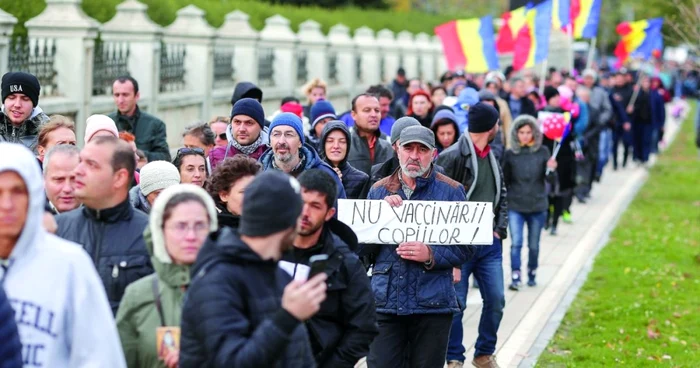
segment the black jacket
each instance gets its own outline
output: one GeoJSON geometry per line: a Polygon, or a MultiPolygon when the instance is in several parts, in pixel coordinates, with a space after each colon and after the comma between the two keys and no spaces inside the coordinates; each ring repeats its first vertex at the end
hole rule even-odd
{"type": "Polygon", "coordinates": [[[136,138],[135,143],[138,149],[142,150],[145,154],[149,162],[160,160],[170,161],[171,160],[167,137],[166,127],[163,121],[152,115],[141,111],[137,106],[135,114],[130,117],[121,114],[117,111],[108,115],[116,124],[119,131],[125,131],[133,134],[136,138]]]}
{"type": "Polygon", "coordinates": [[[244,243],[234,229],[224,228],[210,236],[202,248],[192,269],[192,280],[183,304],[182,326],[182,337],[179,364],[180,368],[197,367],[296,367],[303,368],[315,366],[306,330],[302,323],[281,307],[281,298],[285,285],[292,279],[272,260],[264,260],[244,243]]]}
{"type": "Polygon", "coordinates": [[[218,206],[219,212],[217,216],[219,228],[220,229],[224,227],[228,227],[234,229],[238,229],[240,221],[240,216],[235,215],[230,212],[223,206],[218,206]]]}
{"type": "Polygon", "coordinates": [[[393,156],[394,152],[390,142],[388,141],[386,136],[378,130],[376,133],[377,138],[374,149],[374,160],[370,159],[369,145],[366,139],[359,136],[357,129],[350,129],[350,134],[352,143],[348,148],[347,160],[350,165],[370,176],[372,165],[384,162],[388,160],[393,156]]]}
{"type": "MultiPolygon", "coordinates": [[[[520,98],[521,107],[520,111],[520,115],[528,115],[532,116],[536,118],[537,116],[537,110],[533,102],[529,100],[530,99],[526,97],[522,97],[524,98],[520,98]]],[[[504,99],[507,103],[510,110],[510,96],[504,99]]],[[[511,114],[513,119],[518,118],[513,113],[511,108],[511,114]]]]}
{"type": "Polygon", "coordinates": [[[350,248],[357,248],[357,239],[353,232],[344,224],[336,220],[331,220],[325,226],[318,245],[308,249],[295,248],[285,254],[282,259],[295,264],[295,273],[298,264],[309,265],[309,257],[321,254],[330,255],[326,272],[329,276],[327,283],[327,298],[321,305],[320,311],[306,323],[313,352],[319,367],[338,368],[346,367],[351,368],[363,357],[367,356],[370,344],[378,332],[376,324],[375,304],[369,281],[363,265],[350,248]],[[347,228],[344,233],[351,236],[342,238],[332,230],[330,226],[347,228]]]}
{"type": "Polygon", "coordinates": [[[325,142],[329,134],[335,130],[339,130],[345,134],[348,146],[348,153],[345,158],[337,167],[340,169],[342,175],[341,180],[346,192],[347,199],[365,199],[370,188],[369,181],[369,175],[355,168],[347,162],[348,156],[352,142],[348,128],[342,121],[331,121],[324,126],[319,142],[319,157],[333,167],[333,163],[326,157],[325,146],[325,142]]]}
{"type": "MultiPolygon", "coordinates": [[[[450,178],[459,182],[463,185],[467,194],[467,201],[473,191],[478,175],[477,169],[475,148],[468,133],[461,135],[457,143],[445,150],[438,156],[437,163],[443,167],[446,175],[450,178]]],[[[496,182],[496,196],[493,201],[494,215],[494,230],[499,236],[501,240],[505,240],[507,236],[508,220],[508,207],[506,197],[506,189],[502,171],[500,165],[496,160],[492,151],[489,155],[496,182]]]]}
{"type": "Polygon", "coordinates": [[[105,288],[113,313],[117,311],[126,287],[133,282],[154,272],[143,236],[144,231],[148,225],[148,216],[140,211],[134,209],[127,198],[124,202],[112,208],[103,210],[95,210],[83,207],[55,216],[58,227],[57,234],[61,238],[81,244],[93,260],[105,288]]]}

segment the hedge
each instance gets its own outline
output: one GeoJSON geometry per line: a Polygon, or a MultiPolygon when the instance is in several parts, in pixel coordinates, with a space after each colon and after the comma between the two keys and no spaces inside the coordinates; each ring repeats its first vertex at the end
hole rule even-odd
{"type": "MultiPolygon", "coordinates": [[[[293,30],[297,32],[299,24],[308,19],[312,19],[320,23],[325,34],[335,24],[342,23],[352,30],[366,26],[376,31],[386,28],[396,32],[407,30],[415,34],[421,32],[432,34],[435,26],[456,18],[467,18],[469,14],[430,14],[413,11],[409,12],[400,12],[389,10],[362,9],[355,7],[349,7],[334,9],[327,9],[316,7],[297,7],[289,5],[279,5],[253,0],[139,0],[148,6],[148,14],[151,19],[162,26],[166,26],[176,19],[176,11],[192,3],[206,12],[206,18],[212,26],[219,27],[223,22],[226,14],[237,9],[250,15],[250,23],[252,27],[259,30],[263,28],[265,19],[276,14],[280,14],[289,19],[293,30]]],[[[16,34],[26,34],[23,23],[27,20],[41,13],[46,5],[44,0],[0,0],[0,8],[8,12],[18,18],[18,24],[15,30],[16,34]]],[[[122,0],[82,0],[82,7],[87,14],[100,22],[106,22],[116,14],[116,7],[122,0]]],[[[486,9],[478,9],[470,6],[469,13],[474,14],[485,14],[486,9]]]]}

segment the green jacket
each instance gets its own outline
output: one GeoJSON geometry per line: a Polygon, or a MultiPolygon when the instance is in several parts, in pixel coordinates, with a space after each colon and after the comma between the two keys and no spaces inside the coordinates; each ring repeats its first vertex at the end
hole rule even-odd
{"type": "Polygon", "coordinates": [[[149,227],[144,234],[146,245],[151,257],[156,273],[138,280],[127,287],[116,317],[116,322],[128,368],[142,367],[166,367],[158,357],[156,342],[156,329],[161,326],[160,319],[156,306],[152,285],[154,278],[158,277],[158,285],[165,323],[169,326],[180,326],[183,300],[185,293],[184,287],[190,284],[190,271],[189,266],[161,263],[153,254],[153,243],[149,227]]]}
{"type": "Polygon", "coordinates": [[[116,124],[119,131],[126,131],[133,134],[136,138],[135,142],[138,149],[142,150],[145,154],[149,162],[159,160],[171,161],[170,153],[167,141],[167,136],[166,127],[163,121],[152,115],[140,111],[137,105],[135,114],[131,118],[121,114],[117,111],[108,115],[116,124]]]}

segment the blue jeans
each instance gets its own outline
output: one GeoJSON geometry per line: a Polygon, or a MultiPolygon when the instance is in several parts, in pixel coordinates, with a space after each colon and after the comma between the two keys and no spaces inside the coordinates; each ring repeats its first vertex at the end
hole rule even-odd
{"type": "Polygon", "coordinates": [[[523,233],[524,225],[527,224],[528,234],[528,271],[536,270],[538,266],[538,261],[540,237],[547,215],[547,211],[532,213],[525,213],[508,210],[509,227],[512,241],[511,250],[511,270],[516,271],[521,271],[521,254],[524,238],[523,233]]]}
{"type": "Polygon", "coordinates": [[[597,166],[596,171],[597,176],[600,177],[602,174],[604,168],[607,164],[609,160],[610,155],[612,151],[613,142],[612,131],[611,129],[604,129],[600,132],[599,147],[599,153],[597,166]]]}
{"type": "Polygon", "coordinates": [[[483,300],[483,306],[478,330],[479,334],[475,347],[475,357],[483,355],[494,355],[497,339],[497,333],[503,314],[505,304],[502,260],[502,241],[494,237],[492,246],[476,246],[476,251],[471,260],[461,266],[461,281],[454,285],[460,307],[460,312],[454,315],[448,343],[447,361],[455,360],[464,362],[466,350],[462,344],[463,336],[463,327],[462,323],[463,311],[466,307],[466,299],[469,286],[468,277],[473,273],[479,285],[479,289],[483,300]]]}

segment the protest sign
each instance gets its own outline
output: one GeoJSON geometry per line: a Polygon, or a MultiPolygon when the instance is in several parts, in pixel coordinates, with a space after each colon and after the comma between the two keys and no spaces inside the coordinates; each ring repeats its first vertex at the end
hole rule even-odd
{"type": "Polygon", "coordinates": [[[419,241],[427,244],[440,245],[491,245],[493,241],[493,216],[492,203],[488,202],[411,201],[404,201],[400,207],[391,207],[385,200],[349,200],[339,199],[338,204],[338,219],[352,228],[357,235],[359,242],[365,244],[398,244],[409,241],[419,241]]]}

